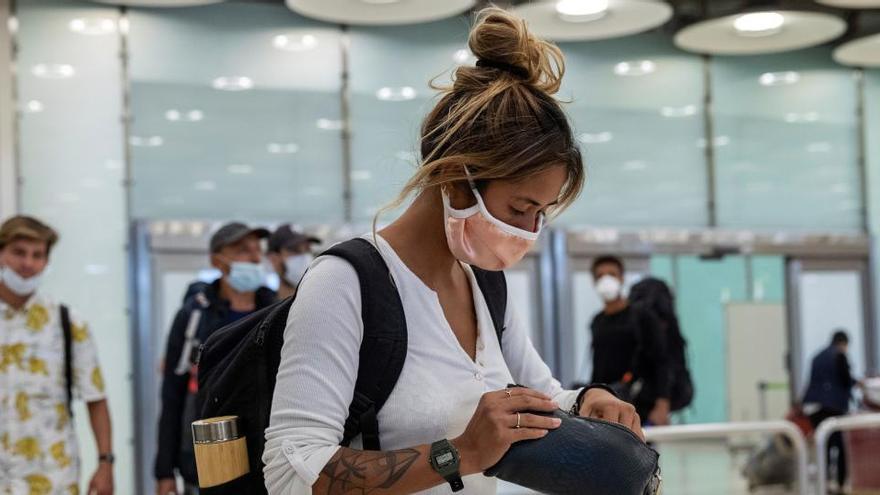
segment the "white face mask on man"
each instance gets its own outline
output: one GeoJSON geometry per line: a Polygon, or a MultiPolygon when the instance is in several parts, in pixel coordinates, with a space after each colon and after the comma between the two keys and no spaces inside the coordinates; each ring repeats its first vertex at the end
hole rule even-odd
{"type": "Polygon", "coordinates": [[[619,279],[611,275],[605,275],[596,280],[596,290],[605,303],[619,299],[622,293],[622,284],[619,279]]]}
{"type": "Polygon", "coordinates": [[[20,275],[9,267],[3,266],[0,269],[0,282],[15,294],[22,297],[32,295],[38,288],[42,281],[42,273],[29,278],[25,278],[20,275]]]}
{"type": "Polygon", "coordinates": [[[296,287],[299,283],[313,260],[313,255],[309,252],[300,254],[289,256],[284,260],[284,278],[291,286],[296,287]]]}

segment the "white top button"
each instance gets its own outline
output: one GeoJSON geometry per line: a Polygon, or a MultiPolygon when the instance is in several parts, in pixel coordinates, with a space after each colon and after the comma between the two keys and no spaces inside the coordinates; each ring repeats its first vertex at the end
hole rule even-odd
{"type": "Polygon", "coordinates": [[[292,446],[289,445],[285,447],[284,450],[287,454],[294,454],[295,450],[296,449],[292,446]]]}
{"type": "Polygon", "coordinates": [[[481,381],[483,378],[482,374],[478,372],[477,371],[474,375],[474,376],[477,381],[481,381]]]}

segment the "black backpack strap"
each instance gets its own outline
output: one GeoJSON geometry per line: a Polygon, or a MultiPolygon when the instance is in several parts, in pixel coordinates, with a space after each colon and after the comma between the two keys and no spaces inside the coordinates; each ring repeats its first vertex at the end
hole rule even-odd
{"type": "Polygon", "coordinates": [[[342,445],[347,447],[353,438],[361,433],[364,450],[381,450],[378,427],[377,415],[394,389],[405,362],[408,344],[406,322],[402,302],[387,265],[378,250],[366,239],[356,238],[332,247],[324,253],[344,259],[353,266],[358,275],[362,301],[363,339],[360,349],[360,361],[353,398],[345,424],[342,445]]]}
{"type": "Polygon", "coordinates": [[[73,340],[72,331],[72,326],[70,318],[70,313],[68,307],[64,305],[60,305],[60,317],[64,343],[64,368],[66,391],[68,413],[72,417],[73,385],[73,363],[72,344],[73,340]]]}
{"type": "Polygon", "coordinates": [[[472,266],[473,273],[487,304],[500,346],[502,345],[502,336],[505,329],[505,321],[507,306],[507,287],[506,278],[503,271],[488,271],[472,266]]]}

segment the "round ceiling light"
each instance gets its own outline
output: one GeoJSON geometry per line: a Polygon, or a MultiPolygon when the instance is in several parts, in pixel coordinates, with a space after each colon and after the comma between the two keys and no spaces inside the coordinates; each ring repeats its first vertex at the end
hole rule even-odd
{"type": "Polygon", "coordinates": [[[757,37],[774,35],[780,32],[785,21],[784,16],[777,12],[756,12],[741,15],[734,20],[734,27],[738,34],[744,36],[757,37]]]}
{"type": "Polygon", "coordinates": [[[229,77],[218,77],[212,81],[212,87],[218,90],[229,91],[244,91],[252,89],[254,86],[253,80],[244,76],[231,76],[229,77]]]}
{"type": "Polygon", "coordinates": [[[52,64],[40,63],[32,67],[32,74],[37,77],[44,79],[65,79],[73,77],[75,74],[75,70],[73,66],[68,64],[52,64]]]}
{"type": "Polygon", "coordinates": [[[817,0],[818,3],[834,7],[850,9],[863,9],[880,8],[880,0],[817,0]]]}
{"type": "Polygon", "coordinates": [[[599,19],[605,16],[608,10],[608,0],[557,0],[555,8],[561,19],[568,22],[587,22],[599,19]]]}
{"type": "Polygon", "coordinates": [[[778,11],[731,15],[699,22],[680,30],[675,36],[675,43],[678,47],[691,52],[720,55],[748,55],[773,53],[794,50],[822,44],[836,38],[846,31],[846,22],[834,15],[814,12],[798,11],[778,11]]]}
{"type": "Polygon", "coordinates": [[[833,54],[834,60],[843,65],[870,68],[880,68],[880,34],[875,34],[850,41],[836,48],[833,54]]]}
{"type": "Polygon", "coordinates": [[[555,2],[551,1],[530,2],[514,8],[513,12],[525,19],[533,33],[539,36],[556,41],[574,41],[597,40],[631,35],[655,28],[665,23],[672,17],[673,9],[668,3],[657,0],[560,0],[555,2]]]}
{"type": "Polygon", "coordinates": [[[183,7],[198,6],[219,3],[225,0],[93,0],[99,3],[115,5],[120,5],[144,7],[183,7]]]}
{"type": "Polygon", "coordinates": [[[474,7],[476,0],[338,0],[331,1],[323,0],[286,0],[287,7],[300,15],[327,22],[355,25],[389,25],[412,24],[439,20],[457,15],[474,7]]]}
{"type": "Polygon", "coordinates": [[[410,86],[398,87],[400,88],[384,87],[380,88],[376,93],[377,98],[382,101],[390,101],[395,102],[413,100],[416,96],[416,90],[410,86]]]}

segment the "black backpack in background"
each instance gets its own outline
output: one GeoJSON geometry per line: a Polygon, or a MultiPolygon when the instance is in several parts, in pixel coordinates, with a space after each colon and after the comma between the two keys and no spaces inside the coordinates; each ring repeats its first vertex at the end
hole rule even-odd
{"type": "MultiPolygon", "coordinates": [[[[265,494],[262,456],[265,442],[264,431],[268,426],[284,333],[293,298],[288,298],[237,321],[215,332],[202,347],[199,359],[199,418],[234,415],[239,417],[240,432],[246,436],[250,469],[247,475],[226,484],[202,490],[202,494],[265,494]]],[[[323,254],[342,258],[352,265],[358,274],[362,301],[363,339],[359,352],[360,360],[353,398],[345,424],[342,445],[347,446],[358,435],[362,436],[364,450],[381,450],[377,415],[394,389],[406,358],[408,341],[405,316],[400,297],[384,259],[373,245],[365,239],[355,238],[332,247],[323,254]]],[[[507,287],[503,272],[489,272],[473,267],[475,277],[487,303],[498,338],[501,343],[507,302],[507,287]]]]}
{"type": "Polygon", "coordinates": [[[680,330],[678,319],[676,315],[674,299],[672,292],[666,283],[656,278],[647,277],[634,285],[631,289],[629,295],[630,302],[652,312],[661,322],[665,331],[667,343],[667,349],[671,371],[670,404],[672,411],[679,411],[689,406],[692,402],[694,395],[694,388],[687,362],[687,343],[680,330]]]}

